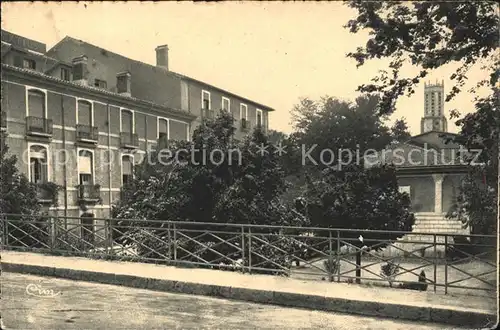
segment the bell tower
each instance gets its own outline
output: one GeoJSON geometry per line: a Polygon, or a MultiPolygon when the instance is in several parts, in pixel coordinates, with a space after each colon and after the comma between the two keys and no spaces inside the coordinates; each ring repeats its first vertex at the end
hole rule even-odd
{"type": "Polygon", "coordinates": [[[425,83],[424,90],[424,115],[421,121],[421,133],[425,133],[430,131],[434,131],[447,132],[447,120],[444,114],[444,79],[441,84],[436,81],[436,83],[425,83]]]}

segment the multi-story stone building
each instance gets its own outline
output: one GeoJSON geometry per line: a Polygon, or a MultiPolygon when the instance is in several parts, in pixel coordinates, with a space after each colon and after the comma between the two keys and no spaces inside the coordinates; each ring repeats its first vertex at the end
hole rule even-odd
{"type": "Polygon", "coordinates": [[[207,116],[212,117],[222,108],[230,110],[235,115],[238,137],[242,136],[258,124],[267,129],[270,108],[200,81],[168,71],[168,49],[164,47],[157,48],[157,65],[153,66],[126,58],[90,44],[67,37],[47,52],[45,44],[7,32],[2,30],[1,54],[2,58],[2,114],[0,118],[2,137],[6,140],[10,153],[17,156],[20,171],[38,185],[40,202],[47,204],[47,208],[53,214],[77,217],[91,214],[96,217],[109,217],[111,204],[119,198],[122,185],[132,177],[134,165],[138,163],[149,148],[155,147],[159,138],[189,140],[193,131],[207,116]],[[48,188],[49,181],[63,188],[54,196],[48,188]]]}

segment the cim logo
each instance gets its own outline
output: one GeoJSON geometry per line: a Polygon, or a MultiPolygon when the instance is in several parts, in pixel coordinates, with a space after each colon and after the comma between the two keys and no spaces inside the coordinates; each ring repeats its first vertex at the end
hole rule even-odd
{"type": "Polygon", "coordinates": [[[52,298],[57,296],[61,294],[61,292],[50,289],[43,288],[41,284],[28,284],[26,288],[26,293],[31,296],[47,298],[52,298]]]}

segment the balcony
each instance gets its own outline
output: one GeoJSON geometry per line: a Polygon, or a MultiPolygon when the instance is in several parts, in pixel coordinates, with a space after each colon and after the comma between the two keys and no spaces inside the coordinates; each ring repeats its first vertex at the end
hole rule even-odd
{"type": "Polygon", "coordinates": [[[210,109],[202,109],[203,118],[206,119],[214,119],[214,111],[210,109]]]}
{"type": "Polygon", "coordinates": [[[133,133],[123,132],[121,133],[120,134],[120,143],[122,148],[131,149],[135,149],[139,148],[139,142],[138,135],[133,133]]]}
{"type": "Polygon", "coordinates": [[[85,125],[77,125],[76,128],[76,135],[77,141],[81,142],[90,143],[96,144],[98,141],[98,134],[99,132],[97,127],[85,125]]]}
{"type": "Polygon", "coordinates": [[[242,120],[241,118],[241,131],[246,132],[250,130],[250,124],[249,120],[243,118],[242,120]]]}
{"type": "Polygon", "coordinates": [[[79,201],[87,202],[92,203],[98,202],[101,200],[100,191],[100,185],[86,184],[82,184],[84,185],[78,185],[77,187],[78,193],[78,197],[79,201]]]}
{"type": "Polygon", "coordinates": [[[51,119],[28,116],[26,119],[26,130],[28,135],[32,135],[46,137],[51,137],[53,133],[53,123],[51,119]]]}
{"type": "Polygon", "coordinates": [[[6,131],[7,127],[7,116],[6,112],[2,111],[1,113],[0,111],[0,131],[6,131]]]}
{"type": "Polygon", "coordinates": [[[46,183],[39,183],[35,184],[36,190],[37,199],[39,203],[44,204],[55,204],[57,203],[59,187],[54,183],[48,182],[44,182],[46,183]]]}

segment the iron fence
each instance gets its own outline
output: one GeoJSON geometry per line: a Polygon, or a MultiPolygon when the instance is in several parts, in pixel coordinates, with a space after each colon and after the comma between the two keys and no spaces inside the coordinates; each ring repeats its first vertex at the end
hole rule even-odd
{"type": "Polygon", "coordinates": [[[448,293],[495,292],[497,283],[496,240],[495,235],[456,235],[440,233],[425,233],[304,227],[261,226],[245,224],[200,223],[155,220],[82,218],[47,216],[0,215],[2,248],[7,249],[115,260],[155,263],[168,265],[230,270],[251,273],[282,275],[305,280],[317,280],[366,284],[448,293]]]}

